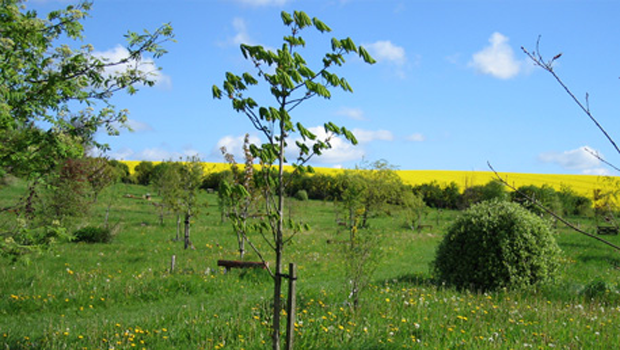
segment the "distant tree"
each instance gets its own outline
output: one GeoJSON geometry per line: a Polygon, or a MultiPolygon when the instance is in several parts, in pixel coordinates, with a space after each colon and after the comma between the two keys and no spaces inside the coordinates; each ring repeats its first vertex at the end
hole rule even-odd
{"type": "Polygon", "coordinates": [[[130,182],[130,173],[128,165],[125,163],[113,159],[108,161],[110,165],[110,166],[114,168],[114,172],[116,175],[116,180],[126,183],[130,182]]]}
{"type": "Polygon", "coordinates": [[[118,180],[118,170],[113,167],[106,158],[94,158],[88,157],[83,160],[86,170],[86,180],[89,184],[92,192],[92,201],[96,203],[98,200],[99,194],[106,188],[114,183],[118,180]]]}
{"type": "Polygon", "coordinates": [[[153,177],[153,172],[155,167],[152,161],[141,161],[134,169],[135,174],[138,184],[145,186],[147,186],[150,184],[153,177]]]}
{"type": "Polygon", "coordinates": [[[190,248],[195,249],[190,239],[190,233],[191,219],[199,213],[202,206],[206,206],[206,203],[202,203],[199,201],[198,194],[202,183],[203,173],[203,167],[198,156],[192,156],[185,161],[179,169],[179,189],[178,196],[179,206],[184,217],[184,248],[186,249],[190,248]]]}
{"type": "Polygon", "coordinates": [[[477,185],[466,188],[461,195],[460,206],[463,209],[469,208],[470,206],[481,202],[495,199],[500,200],[509,200],[509,195],[504,185],[500,181],[492,180],[484,185],[477,185]]]}
{"type": "MultiPolygon", "coordinates": [[[[336,136],[341,135],[351,142],[357,143],[351,132],[330,122],[324,124],[324,129],[329,136],[322,141],[300,122],[295,123],[290,114],[296,107],[314,97],[331,98],[329,87],[341,88],[345,91],[353,91],[347,81],[331,72],[332,68],[344,64],[344,54],[357,53],[367,63],[375,62],[364,48],[356,46],[350,38],[341,40],[332,39],[331,52],[327,53],[316,71],[309,68],[300,52],[307,42],[299,35],[303,29],[314,26],[319,32],[330,32],[330,28],[318,19],[312,19],[302,12],[295,11],[292,15],[283,11],[281,17],[284,25],[290,28],[291,34],[284,37],[281,48],[273,51],[260,46],[240,45],[244,58],[251,60],[257,72],[257,77],[262,80],[275,100],[275,107],[268,104],[261,106],[251,97],[246,97],[246,90],[260,82],[251,73],[244,73],[240,76],[228,72],[221,88],[213,86],[213,97],[218,98],[227,97],[231,100],[233,109],[247,116],[252,124],[265,138],[266,142],[261,145],[250,145],[250,152],[261,162],[264,191],[266,217],[262,227],[274,239],[268,243],[275,253],[275,271],[269,270],[274,281],[273,329],[272,344],[274,349],[280,349],[280,330],[283,251],[285,244],[293,237],[285,235],[284,210],[284,200],[286,184],[284,180],[285,149],[292,135],[297,132],[302,139],[296,143],[300,151],[298,159],[293,163],[298,172],[313,170],[305,165],[313,155],[319,155],[325,150],[331,148],[330,140],[336,136]]],[[[293,225],[292,233],[297,232],[300,225],[293,225]]]]}
{"type": "Polygon", "coordinates": [[[429,183],[414,186],[413,191],[417,194],[421,195],[425,203],[430,207],[440,209],[458,209],[461,198],[458,185],[454,182],[442,187],[437,181],[433,181],[429,183]]]}
{"type": "Polygon", "coordinates": [[[181,222],[181,212],[179,196],[181,182],[180,175],[180,171],[181,163],[170,161],[166,161],[158,164],[154,169],[153,185],[154,185],[158,193],[162,198],[162,202],[157,204],[160,220],[160,225],[164,224],[163,218],[165,213],[169,211],[173,212],[176,216],[177,227],[175,241],[180,240],[181,222]]]}
{"type": "Polygon", "coordinates": [[[427,213],[428,208],[425,203],[421,196],[413,193],[410,189],[403,188],[402,201],[403,211],[404,209],[407,225],[414,231],[420,224],[422,219],[427,213]]]}
{"type": "Polygon", "coordinates": [[[563,208],[559,198],[555,189],[550,186],[545,184],[540,187],[533,185],[520,186],[516,191],[512,193],[512,201],[519,203],[527,209],[539,215],[546,214],[546,212],[535,203],[540,203],[552,211],[560,213],[563,208]]]}
{"type": "Polygon", "coordinates": [[[58,167],[57,172],[50,174],[48,181],[49,185],[44,197],[41,210],[43,220],[48,223],[55,221],[65,224],[66,220],[73,217],[78,217],[87,215],[91,205],[91,189],[88,182],[89,168],[85,160],[77,159],[67,159],[63,165],[58,167]]]}
{"type": "Polygon", "coordinates": [[[384,160],[381,160],[370,163],[365,163],[359,166],[354,170],[345,171],[340,177],[340,182],[344,188],[341,197],[341,203],[348,214],[348,221],[350,226],[354,221],[356,226],[363,228],[367,228],[369,223],[369,219],[375,216],[388,211],[387,208],[388,204],[401,204],[404,186],[401,179],[395,172],[393,167],[384,160]]]}

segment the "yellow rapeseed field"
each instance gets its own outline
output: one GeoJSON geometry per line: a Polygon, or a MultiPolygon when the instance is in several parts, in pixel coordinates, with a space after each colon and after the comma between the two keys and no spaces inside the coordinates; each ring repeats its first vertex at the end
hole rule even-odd
{"type": "MultiPolygon", "coordinates": [[[[568,175],[546,174],[512,173],[502,172],[498,174],[515,187],[527,185],[534,185],[538,186],[547,185],[559,190],[565,187],[569,187],[579,194],[592,199],[594,190],[602,190],[606,192],[619,183],[620,177],[612,177],[589,175],[568,175]]],[[[496,178],[495,173],[488,171],[454,171],[432,170],[398,170],[397,173],[405,183],[413,186],[434,181],[443,186],[447,185],[452,182],[456,183],[461,191],[469,186],[483,185],[496,178]]],[[[202,163],[206,173],[217,172],[229,169],[230,165],[223,163],[202,163]]],[[[342,169],[330,168],[315,168],[317,173],[335,175],[342,172],[342,169]]],[[[129,167],[131,174],[140,161],[124,161],[129,167]]],[[[291,166],[286,170],[291,171],[291,166]]],[[[152,162],[156,165],[160,162],[152,162]]]]}

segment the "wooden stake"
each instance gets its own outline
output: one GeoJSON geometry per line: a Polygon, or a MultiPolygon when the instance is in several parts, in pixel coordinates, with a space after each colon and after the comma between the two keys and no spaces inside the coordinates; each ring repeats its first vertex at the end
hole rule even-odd
{"type": "Polygon", "coordinates": [[[288,350],[293,350],[293,343],[295,327],[295,321],[296,317],[295,313],[296,307],[296,282],[297,278],[296,271],[296,263],[289,263],[289,286],[288,293],[287,310],[286,308],[287,314],[286,341],[285,348],[288,350]]]}

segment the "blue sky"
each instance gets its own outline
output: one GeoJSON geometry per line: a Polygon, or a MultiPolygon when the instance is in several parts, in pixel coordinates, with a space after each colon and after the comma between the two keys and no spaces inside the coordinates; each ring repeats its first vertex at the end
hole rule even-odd
{"type": "MultiPolygon", "coordinates": [[[[228,100],[212,100],[211,85],[221,85],[227,70],[239,74],[253,69],[243,58],[238,45],[243,42],[277,48],[287,32],[280,19],[280,11],[300,10],[323,21],[334,30],[321,36],[312,31],[305,35],[308,47],[302,52],[312,68],[328,47],[332,37],[350,37],[359,45],[364,45],[379,62],[371,67],[352,55],[336,73],[347,78],[355,93],[335,92],[330,100],[316,99],[298,108],[292,117],[303,121],[307,127],[318,127],[328,120],[353,130],[360,142],[357,147],[334,141],[334,149],[312,163],[316,166],[350,168],[364,160],[384,159],[403,170],[487,170],[487,160],[499,171],[537,173],[580,174],[616,174],[586,151],[585,147],[618,164],[618,154],[547,72],[533,66],[520,47],[534,50],[539,35],[542,53],[549,58],[561,52],[562,56],[556,63],[556,71],[581,99],[588,91],[591,111],[612,135],[620,135],[620,27],[618,23],[620,1],[525,0],[503,1],[308,0],[96,0],[90,18],[85,21],[85,42],[91,43],[102,56],[122,55],[123,33],[151,29],[169,21],[174,28],[177,42],[168,44],[169,53],[157,62],[163,68],[156,88],[143,88],[136,96],[117,95],[113,101],[117,107],[130,109],[130,124],[135,130],[110,139],[102,134],[97,138],[111,145],[110,157],[129,160],[167,160],[198,153],[204,161],[223,161],[218,149],[224,145],[238,154],[244,133],[249,133],[255,140],[260,136],[245,117],[233,111],[228,100]]],[[[42,13],[71,3],[64,0],[31,0],[26,4],[42,13]]],[[[271,104],[269,96],[257,89],[258,103],[271,104]]]]}

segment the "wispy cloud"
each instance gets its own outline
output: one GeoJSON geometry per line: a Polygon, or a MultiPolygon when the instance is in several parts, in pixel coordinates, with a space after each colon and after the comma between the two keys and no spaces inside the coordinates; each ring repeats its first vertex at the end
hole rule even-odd
{"type": "Polygon", "coordinates": [[[556,164],[568,170],[576,170],[580,171],[584,174],[609,174],[608,170],[602,167],[602,162],[593,154],[597,154],[602,157],[598,152],[593,150],[587,146],[584,146],[577,149],[561,152],[546,152],[539,155],[538,159],[542,162],[556,164]]]}
{"type": "Polygon", "coordinates": [[[481,74],[490,75],[496,78],[503,79],[509,79],[515,77],[522,71],[523,65],[523,61],[516,59],[512,47],[508,44],[509,38],[498,32],[494,32],[489,39],[489,45],[473,55],[469,65],[481,74]]]}
{"type": "Polygon", "coordinates": [[[180,152],[171,151],[158,147],[151,148],[147,148],[137,152],[129,148],[122,148],[109,154],[112,159],[124,160],[157,161],[161,161],[185,159],[192,156],[202,156],[200,152],[190,147],[180,152]]]}
{"type": "MultiPolygon", "coordinates": [[[[137,61],[131,60],[126,63],[113,66],[106,68],[106,74],[111,75],[118,74],[137,67],[140,70],[144,73],[149,76],[149,78],[155,81],[155,86],[166,88],[170,88],[172,85],[172,81],[170,77],[162,73],[158,68],[153,60],[149,58],[142,58],[137,61]]],[[[117,62],[127,58],[130,56],[129,52],[125,47],[118,45],[111,50],[93,52],[93,56],[109,62],[117,62]]]]}
{"type": "Polygon", "coordinates": [[[360,121],[365,120],[364,113],[362,109],[358,108],[355,108],[343,107],[338,110],[334,113],[338,116],[343,116],[354,120],[358,120],[360,121]]]}
{"type": "Polygon", "coordinates": [[[426,140],[426,138],[423,134],[419,133],[414,133],[406,137],[406,140],[412,142],[422,142],[426,140]]]}
{"type": "Polygon", "coordinates": [[[367,143],[378,140],[383,141],[392,141],[394,138],[393,134],[389,131],[385,130],[371,130],[357,129],[357,128],[352,130],[352,131],[359,143],[364,144],[362,143],[367,143]]]}
{"type": "Polygon", "coordinates": [[[132,130],[136,132],[147,131],[153,131],[153,129],[149,124],[139,121],[132,119],[127,120],[127,124],[132,130]]]}
{"type": "Polygon", "coordinates": [[[238,17],[233,19],[233,23],[232,24],[234,29],[236,33],[235,36],[230,39],[230,42],[234,45],[246,44],[250,45],[254,45],[253,41],[248,33],[247,26],[245,20],[238,17]]]}

